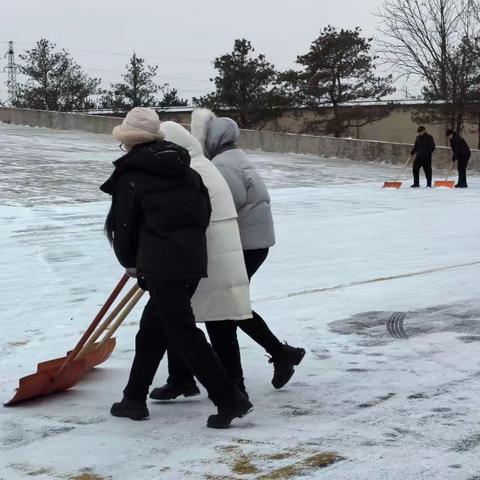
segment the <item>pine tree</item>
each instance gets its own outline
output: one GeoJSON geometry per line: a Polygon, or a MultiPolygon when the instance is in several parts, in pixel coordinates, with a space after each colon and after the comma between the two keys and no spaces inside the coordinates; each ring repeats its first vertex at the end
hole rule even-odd
{"type": "Polygon", "coordinates": [[[155,78],[157,74],[158,66],[147,65],[144,59],[138,56],[134,53],[125,67],[126,71],[123,75],[123,82],[112,84],[110,90],[103,92],[103,96],[100,103],[102,108],[110,108],[116,111],[127,111],[138,106],[154,106],[158,104],[157,94],[165,88],[165,85],[160,85],[155,82],[155,78]]]}
{"type": "Polygon", "coordinates": [[[98,88],[101,80],[95,78],[91,78],[83,72],[80,66],[75,63],[68,52],[64,50],[55,51],[56,45],[45,39],[41,39],[37,43],[35,48],[27,51],[19,57],[23,63],[20,67],[20,73],[29,77],[26,83],[18,85],[13,103],[14,107],[66,111],[79,110],[89,108],[93,108],[94,104],[90,97],[98,93],[98,88]]]}
{"type": "Polygon", "coordinates": [[[273,65],[266,60],[264,55],[253,56],[255,50],[249,41],[245,39],[237,39],[234,43],[234,48],[232,52],[218,57],[214,60],[214,66],[218,72],[216,77],[210,80],[215,84],[216,91],[202,97],[193,99],[194,104],[218,110],[225,109],[232,110],[231,114],[236,117],[241,128],[262,128],[266,123],[282,114],[282,108],[288,106],[289,100],[284,91],[282,86],[278,81],[278,73],[273,65]]]}
{"type": "Polygon", "coordinates": [[[173,88],[171,89],[167,89],[164,93],[163,97],[158,104],[158,106],[163,107],[186,106],[188,105],[188,101],[179,97],[177,89],[173,88]]]}
{"type": "Polygon", "coordinates": [[[362,37],[360,28],[338,31],[334,26],[327,26],[312,44],[308,53],[297,57],[297,62],[302,68],[301,72],[291,70],[282,74],[282,79],[291,85],[297,104],[323,114],[327,106],[332,108],[332,116],[307,123],[307,130],[315,132],[332,133],[337,137],[345,133],[350,126],[364,126],[389,114],[388,109],[375,107],[360,108],[351,104],[359,101],[378,100],[394,92],[391,76],[383,78],[375,75],[374,63],[377,57],[370,54],[372,39],[362,37]]]}

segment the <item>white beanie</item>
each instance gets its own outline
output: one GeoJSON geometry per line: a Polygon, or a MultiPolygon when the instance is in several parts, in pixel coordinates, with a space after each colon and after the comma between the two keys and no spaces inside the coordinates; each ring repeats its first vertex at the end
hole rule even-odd
{"type": "Polygon", "coordinates": [[[113,129],[113,136],[122,143],[129,146],[133,146],[138,144],[151,142],[163,139],[164,135],[160,131],[160,121],[156,112],[152,109],[140,107],[135,107],[128,113],[121,124],[113,129]]]}

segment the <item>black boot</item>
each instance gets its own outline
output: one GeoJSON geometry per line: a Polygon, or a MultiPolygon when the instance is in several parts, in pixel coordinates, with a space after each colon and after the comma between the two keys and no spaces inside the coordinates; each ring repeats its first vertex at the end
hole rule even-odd
{"type": "Polygon", "coordinates": [[[411,188],[418,188],[421,186],[417,184],[413,184],[412,183],[411,188]]]}
{"type": "Polygon", "coordinates": [[[253,408],[252,404],[245,396],[245,395],[235,388],[235,390],[227,404],[218,407],[218,414],[209,416],[206,427],[218,429],[224,429],[229,428],[231,421],[235,418],[241,418],[249,413],[253,408]]]}
{"type": "Polygon", "coordinates": [[[200,391],[195,383],[191,384],[177,385],[168,383],[163,386],[158,388],[153,389],[149,396],[151,399],[158,400],[171,400],[175,399],[180,396],[189,397],[200,395],[200,391]]]}
{"type": "Polygon", "coordinates": [[[111,408],[110,412],[113,416],[118,417],[127,417],[133,420],[145,420],[149,418],[149,412],[145,402],[138,401],[130,399],[124,396],[122,401],[114,403],[111,408]]]}
{"type": "Polygon", "coordinates": [[[274,373],[272,381],[272,385],[277,389],[279,389],[286,385],[294,374],[294,366],[299,365],[306,353],[303,348],[297,348],[284,344],[280,352],[270,358],[269,363],[273,363],[274,367],[274,373]]]}
{"type": "Polygon", "coordinates": [[[455,188],[468,188],[468,186],[463,184],[457,184],[456,183],[455,188]]]}

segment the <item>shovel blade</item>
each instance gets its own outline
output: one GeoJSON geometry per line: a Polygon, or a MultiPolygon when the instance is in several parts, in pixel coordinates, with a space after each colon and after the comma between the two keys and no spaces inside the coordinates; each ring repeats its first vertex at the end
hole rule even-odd
{"type": "Polygon", "coordinates": [[[83,360],[74,362],[59,375],[58,374],[61,364],[59,366],[55,365],[49,368],[44,367],[35,373],[27,376],[20,379],[18,388],[12,399],[5,404],[5,406],[11,406],[23,401],[66,390],[76,385],[86,371],[87,370],[85,362],[83,360]]]}
{"type": "MultiPolygon", "coordinates": [[[[115,338],[111,338],[99,349],[99,342],[95,343],[87,353],[81,357],[85,364],[87,370],[93,369],[95,367],[106,361],[111,355],[116,346],[116,342],[115,338]]],[[[37,365],[37,372],[41,372],[55,368],[59,368],[65,361],[67,357],[66,356],[42,362],[37,365]]],[[[70,352],[66,352],[68,356],[70,352]]]]}
{"type": "Polygon", "coordinates": [[[83,359],[86,363],[87,369],[92,369],[106,361],[110,356],[115,348],[116,344],[115,338],[110,338],[102,347],[98,347],[98,343],[94,344],[91,350],[87,353],[83,359]]]}
{"type": "Polygon", "coordinates": [[[401,187],[402,183],[403,182],[395,182],[391,181],[389,182],[384,182],[383,188],[391,188],[398,189],[401,187]]]}
{"type": "Polygon", "coordinates": [[[70,351],[69,351],[65,357],[61,357],[54,359],[42,362],[37,365],[37,372],[40,372],[52,369],[53,368],[59,368],[65,361],[70,351]]]}
{"type": "Polygon", "coordinates": [[[435,187],[454,188],[455,181],[448,181],[444,180],[442,181],[435,181],[434,186],[435,187]]]}

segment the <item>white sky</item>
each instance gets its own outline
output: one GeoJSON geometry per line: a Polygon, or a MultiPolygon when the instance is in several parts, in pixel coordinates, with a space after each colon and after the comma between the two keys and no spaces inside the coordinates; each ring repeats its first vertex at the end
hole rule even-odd
{"type": "MultiPolygon", "coordinates": [[[[340,28],[361,27],[366,35],[374,36],[378,20],[374,15],[383,0],[243,0],[239,2],[224,0],[185,0],[165,1],[131,0],[127,2],[119,0],[18,0],[2,3],[1,10],[0,50],[6,50],[8,40],[14,40],[17,55],[43,37],[70,51],[77,62],[92,75],[102,78],[102,86],[107,87],[111,81],[118,81],[130,54],[134,51],[150,63],[158,65],[159,82],[167,82],[187,98],[212,91],[209,79],[214,73],[212,61],[215,57],[232,50],[234,39],[244,37],[251,41],[257,53],[263,53],[279,70],[292,67],[298,54],[305,53],[322,28],[330,24],[340,28]]],[[[0,56],[0,98],[5,100],[6,60],[0,56]]],[[[418,93],[419,87],[412,86],[410,93],[418,93]]],[[[397,92],[396,98],[404,97],[404,92],[397,92]]]]}

